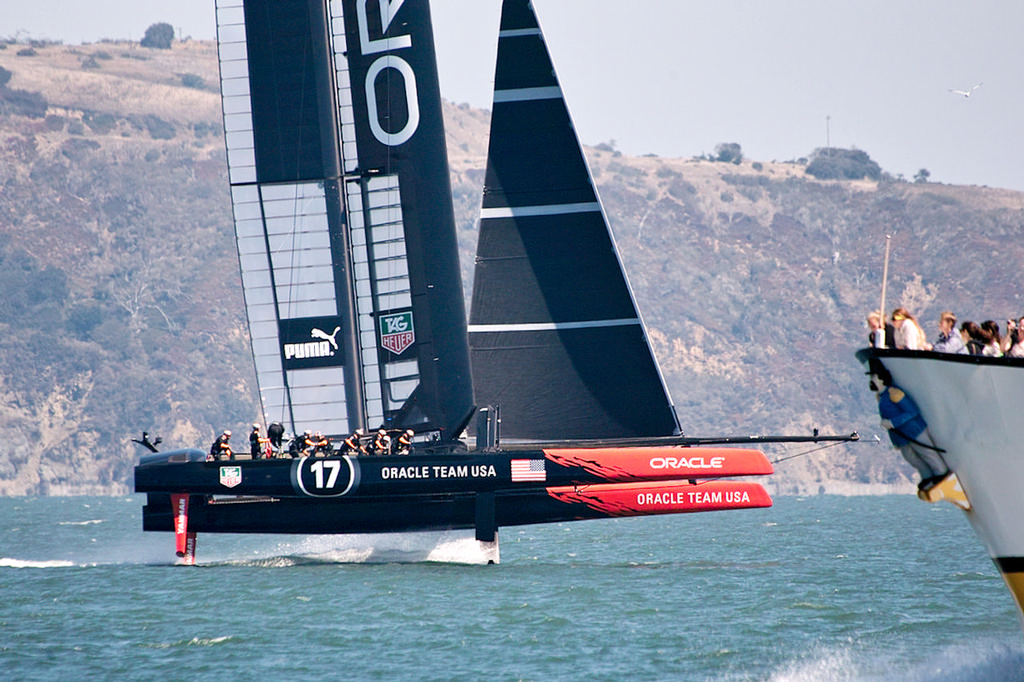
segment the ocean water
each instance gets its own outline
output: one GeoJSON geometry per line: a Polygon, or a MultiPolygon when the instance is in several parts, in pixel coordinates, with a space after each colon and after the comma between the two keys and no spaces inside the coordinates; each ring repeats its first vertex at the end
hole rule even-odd
{"type": "Polygon", "coordinates": [[[598,521],[501,529],[501,565],[466,565],[460,535],[325,537],[199,535],[198,567],[175,566],[172,533],[141,533],[141,498],[0,498],[0,671],[10,680],[324,680],[964,680],[1024,680],[1024,632],[1008,591],[960,512],[949,505],[927,505],[910,496],[777,498],[772,509],[598,521]]]}

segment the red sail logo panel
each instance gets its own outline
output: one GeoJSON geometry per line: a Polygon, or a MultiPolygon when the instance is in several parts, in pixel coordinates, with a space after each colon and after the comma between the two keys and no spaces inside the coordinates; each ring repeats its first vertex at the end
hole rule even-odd
{"type": "Polygon", "coordinates": [[[689,448],[636,447],[608,449],[548,449],[544,451],[546,458],[556,464],[569,468],[580,468],[605,480],[616,481],[660,480],[756,475],[767,475],[773,473],[773,467],[764,454],[756,450],[732,448],[689,448]]]}

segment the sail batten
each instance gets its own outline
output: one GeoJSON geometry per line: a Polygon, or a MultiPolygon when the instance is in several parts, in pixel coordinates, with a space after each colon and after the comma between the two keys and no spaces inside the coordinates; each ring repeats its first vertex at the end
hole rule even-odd
{"type": "Polygon", "coordinates": [[[505,206],[482,208],[481,213],[481,219],[496,218],[512,218],[534,216],[551,216],[575,213],[601,213],[601,205],[596,202],[582,202],[581,203],[514,206],[505,206]]]}
{"type": "Polygon", "coordinates": [[[558,331],[578,329],[625,326],[643,324],[639,318],[629,319],[599,320],[553,323],[517,324],[512,323],[502,324],[482,324],[469,326],[469,333],[476,333],[516,331],[558,331]]]}
{"type": "Polygon", "coordinates": [[[560,99],[564,96],[559,86],[547,86],[545,87],[535,87],[495,90],[494,95],[494,103],[518,102],[535,101],[555,99],[560,99]]]}

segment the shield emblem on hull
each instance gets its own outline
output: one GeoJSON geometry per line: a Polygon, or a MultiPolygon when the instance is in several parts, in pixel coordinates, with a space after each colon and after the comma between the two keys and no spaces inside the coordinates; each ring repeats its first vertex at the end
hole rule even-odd
{"type": "Polygon", "coordinates": [[[232,466],[230,467],[220,467],[220,483],[226,487],[231,488],[238,486],[242,481],[241,466],[232,466]]]}

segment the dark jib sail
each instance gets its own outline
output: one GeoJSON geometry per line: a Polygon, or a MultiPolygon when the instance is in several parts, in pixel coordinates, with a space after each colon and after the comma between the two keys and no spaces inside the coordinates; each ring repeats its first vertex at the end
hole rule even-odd
{"type": "Polygon", "coordinates": [[[500,407],[502,438],[537,440],[665,436],[679,433],[678,421],[650,346],[572,123],[538,21],[528,0],[504,2],[498,43],[494,99],[469,331],[475,394],[479,404],[500,407]]]}
{"type": "Polygon", "coordinates": [[[396,0],[217,0],[218,36],[229,171],[244,292],[265,422],[279,421],[296,434],[308,429],[339,437],[358,427],[414,428],[420,433],[436,430],[445,441],[459,436],[473,409],[464,305],[451,200],[451,191],[428,3],[396,0]]]}

